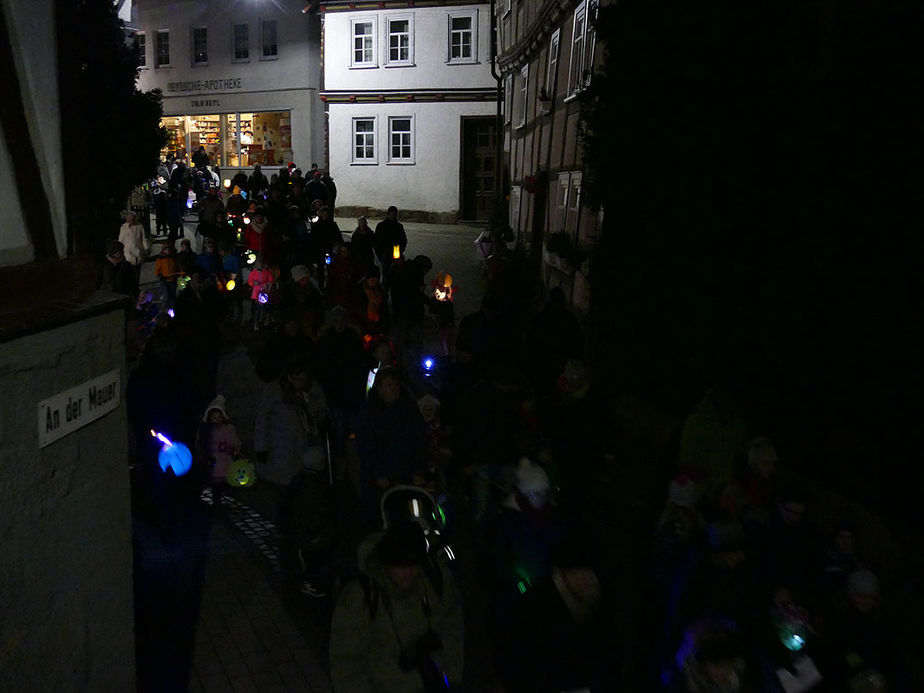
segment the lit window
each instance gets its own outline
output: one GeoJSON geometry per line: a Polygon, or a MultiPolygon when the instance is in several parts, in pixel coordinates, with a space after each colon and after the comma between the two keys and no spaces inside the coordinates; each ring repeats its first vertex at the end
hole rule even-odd
{"type": "Polygon", "coordinates": [[[352,20],[352,38],[353,42],[352,57],[352,65],[362,67],[373,67],[376,65],[375,60],[375,25],[373,20],[370,19],[352,20]]]}
{"type": "Polygon", "coordinates": [[[449,15],[449,63],[459,62],[468,63],[473,62],[477,59],[476,50],[476,27],[477,11],[470,11],[465,13],[455,12],[449,15]]]}
{"type": "Polygon", "coordinates": [[[353,163],[362,164],[372,164],[376,163],[375,149],[375,118],[353,118],[353,163]]]}
{"type": "Polygon", "coordinates": [[[262,58],[274,58],[278,56],[277,35],[277,24],[276,20],[265,20],[261,22],[261,32],[262,54],[262,58]]]}
{"type": "Polygon", "coordinates": [[[137,32],[134,36],[134,45],[138,58],[138,66],[142,68],[146,67],[146,34],[143,32],[137,32]]]}
{"type": "Polygon", "coordinates": [[[249,25],[245,23],[233,25],[233,55],[235,61],[245,61],[249,60],[249,25]]]}
{"type": "Polygon", "coordinates": [[[406,117],[391,117],[389,120],[389,163],[414,163],[414,148],[413,137],[412,118],[406,117]]]}
{"type": "Polygon", "coordinates": [[[170,66],[170,56],[169,31],[165,30],[158,30],[156,33],[156,67],[170,66]]]}
{"type": "Polygon", "coordinates": [[[413,60],[413,22],[411,16],[387,17],[388,43],[387,63],[391,65],[398,64],[411,64],[413,60]]]}
{"type": "Polygon", "coordinates": [[[199,65],[208,64],[207,29],[202,27],[192,29],[193,64],[199,65]]]}

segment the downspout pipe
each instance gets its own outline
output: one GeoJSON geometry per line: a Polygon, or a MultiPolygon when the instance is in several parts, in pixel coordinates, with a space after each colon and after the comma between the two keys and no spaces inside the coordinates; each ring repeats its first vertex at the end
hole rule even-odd
{"type": "Polygon", "coordinates": [[[491,0],[491,73],[496,81],[497,96],[496,105],[495,150],[494,175],[494,200],[496,205],[502,198],[502,186],[501,173],[502,169],[501,160],[503,152],[503,140],[504,136],[503,129],[502,108],[504,95],[501,75],[497,71],[497,60],[498,48],[497,43],[498,39],[497,0],[491,0]]]}

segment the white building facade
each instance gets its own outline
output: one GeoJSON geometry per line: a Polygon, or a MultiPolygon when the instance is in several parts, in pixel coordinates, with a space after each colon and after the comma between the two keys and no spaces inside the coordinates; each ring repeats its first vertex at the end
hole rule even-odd
{"type": "Polygon", "coordinates": [[[238,169],[248,169],[258,163],[266,167],[280,167],[293,161],[304,170],[323,159],[324,127],[323,105],[319,99],[320,73],[320,23],[316,16],[303,12],[304,4],[301,0],[253,0],[231,3],[220,0],[135,0],[130,27],[143,59],[137,86],[142,90],[159,89],[163,92],[163,124],[169,135],[165,152],[188,158],[203,145],[213,163],[221,167],[224,178],[238,169]]]}
{"type": "Polygon", "coordinates": [[[492,72],[490,3],[413,2],[408,0],[367,3],[328,0],[320,5],[323,22],[323,87],[320,98],[328,105],[328,166],[338,185],[338,213],[380,215],[389,205],[398,205],[403,217],[444,223],[488,219],[494,197],[497,88],[492,72]]]}

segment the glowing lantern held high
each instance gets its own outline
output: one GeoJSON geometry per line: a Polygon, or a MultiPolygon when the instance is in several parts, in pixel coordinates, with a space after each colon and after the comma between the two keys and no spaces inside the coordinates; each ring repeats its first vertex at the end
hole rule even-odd
{"type": "Polygon", "coordinates": [[[176,477],[182,476],[188,472],[192,465],[192,455],[188,447],[182,443],[170,441],[166,436],[151,429],[150,434],[164,444],[158,454],[158,463],[162,470],[166,473],[169,467],[176,477]]]}

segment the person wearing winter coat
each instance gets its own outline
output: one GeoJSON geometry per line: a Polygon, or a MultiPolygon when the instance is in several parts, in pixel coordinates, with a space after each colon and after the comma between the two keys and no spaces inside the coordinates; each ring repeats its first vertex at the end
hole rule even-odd
{"type": "Polygon", "coordinates": [[[357,418],[356,425],[356,442],[360,465],[361,497],[370,516],[376,515],[380,493],[394,484],[411,482],[425,471],[428,439],[427,427],[413,397],[404,385],[396,368],[391,366],[379,368],[373,387],[357,418]]]}
{"type": "Polygon", "coordinates": [[[306,362],[297,360],[287,366],[277,380],[267,384],[260,399],[255,422],[254,447],[258,464],[257,471],[261,479],[280,486],[287,486],[302,469],[326,469],[326,449],[323,431],[329,411],[324,394],[306,362]]]}
{"type": "Polygon", "coordinates": [[[139,289],[136,270],[126,261],[122,242],[111,240],[106,244],[106,254],[100,281],[100,288],[117,293],[124,294],[134,297],[138,295],[139,289]]]}
{"type": "Polygon", "coordinates": [[[369,226],[366,217],[362,216],[358,218],[356,229],[352,232],[350,240],[350,254],[352,263],[354,267],[354,271],[357,276],[365,276],[369,269],[375,265],[375,259],[373,247],[373,231],[369,226]]]}
{"type": "Polygon", "coordinates": [[[224,483],[231,465],[242,445],[236,429],[227,416],[225,397],[218,394],[206,408],[199,431],[197,447],[208,465],[208,481],[213,489],[213,502],[218,503],[221,485],[224,483]]]}
{"type": "Polygon", "coordinates": [[[463,614],[458,591],[451,573],[443,566],[432,563],[427,557],[426,540],[420,525],[407,521],[391,525],[383,535],[372,535],[359,549],[361,578],[345,585],[333,614],[330,647],[331,678],[336,691],[346,693],[427,693],[434,690],[452,690],[461,683],[463,663],[463,614]]]}
{"type": "Polygon", "coordinates": [[[398,220],[398,209],[394,206],[390,206],[387,211],[386,218],[377,224],[373,237],[373,245],[376,257],[382,270],[381,278],[383,285],[388,286],[390,279],[390,272],[394,259],[394,246],[398,246],[399,255],[403,256],[408,242],[405,228],[398,220]]]}
{"type": "Polygon", "coordinates": [[[125,216],[125,221],[120,228],[118,241],[122,243],[126,261],[133,266],[138,274],[142,265],[147,257],[151,247],[151,243],[142,225],[137,222],[136,212],[128,211],[125,216]]]}

